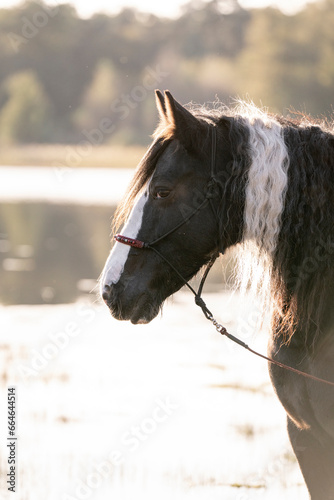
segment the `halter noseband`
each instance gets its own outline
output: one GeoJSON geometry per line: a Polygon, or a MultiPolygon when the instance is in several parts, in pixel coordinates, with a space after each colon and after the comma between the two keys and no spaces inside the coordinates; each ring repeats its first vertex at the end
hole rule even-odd
{"type": "Polygon", "coordinates": [[[114,236],[114,239],[119,242],[126,245],[137,248],[144,248],[148,246],[143,242],[142,241],[117,234],[117,235],[114,236]]]}

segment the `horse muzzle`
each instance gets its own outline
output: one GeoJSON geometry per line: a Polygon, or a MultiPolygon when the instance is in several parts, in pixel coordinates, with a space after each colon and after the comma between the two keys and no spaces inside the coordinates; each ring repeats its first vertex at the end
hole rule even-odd
{"type": "Polygon", "coordinates": [[[155,318],[159,312],[160,308],[160,304],[156,303],[156,299],[147,291],[140,293],[136,289],[136,293],[132,293],[129,289],[130,288],[115,284],[104,284],[101,290],[101,294],[102,298],[108,307],[113,317],[118,320],[125,321],[130,321],[134,324],[147,324],[155,318]]]}

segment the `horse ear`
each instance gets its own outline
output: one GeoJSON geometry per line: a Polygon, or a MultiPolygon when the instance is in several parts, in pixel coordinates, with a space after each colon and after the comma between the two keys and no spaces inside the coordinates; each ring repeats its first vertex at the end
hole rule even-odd
{"type": "Polygon", "coordinates": [[[196,127],[199,125],[199,121],[187,110],[179,103],[176,101],[167,89],[165,92],[165,105],[167,113],[168,120],[171,125],[174,125],[175,130],[186,130],[190,128],[196,127]]]}
{"type": "Polygon", "coordinates": [[[156,99],[156,103],[159,114],[161,120],[166,121],[167,117],[167,111],[166,109],[164,97],[160,90],[155,90],[156,99]]]}
{"type": "Polygon", "coordinates": [[[187,149],[195,150],[199,143],[199,137],[203,137],[203,133],[205,134],[206,125],[200,121],[190,112],[174,99],[170,92],[166,89],[165,94],[164,105],[165,113],[168,123],[172,128],[174,135],[177,138],[182,142],[187,149]]]}

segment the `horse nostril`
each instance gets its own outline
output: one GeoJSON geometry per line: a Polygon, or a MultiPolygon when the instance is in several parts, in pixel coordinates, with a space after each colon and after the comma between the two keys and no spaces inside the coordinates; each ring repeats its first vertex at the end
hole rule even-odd
{"type": "Polygon", "coordinates": [[[107,285],[104,285],[104,289],[102,295],[102,299],[106,302],[108,302],[110,300],[111,294],[111,286],[107,285]]]}

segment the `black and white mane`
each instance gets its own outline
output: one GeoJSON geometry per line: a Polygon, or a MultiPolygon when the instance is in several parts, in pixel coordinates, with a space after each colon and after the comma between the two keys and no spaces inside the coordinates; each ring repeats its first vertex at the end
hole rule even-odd
{"type": "MultiPolygon", "coordinates": [[[[213,123],[218,127],[229,122],[229,136],[233,157],[228,173],[224,172],[226,188],[234,192],[244,206],[242,234],[238,254],[236,285],[243,291],[250,288],[260,301],[264,311],[272,310],[275,331],[283,335],[285,341],[289,341],[295,329],[297,316],[301,322],[306,337],[318,334],[324,294],[326,290],[324,282],[334,282],[334,210],[331,202],[334,198],[334,139],[329,125],[325,122],[315,123],[305,116],[295,119],[269,114],[251,103],[241,102],[231,109],[223,105],[212,108],[188,106],[194,116],[208,123],[213,123]]],[[[157,161],[173,137],[174,129],[172,124],[162,120],[154,134],[154,142],[138,167],[128,192],[118,210],[114,226],[116,232],[129,214],[137,196],[146,186],[154,172],[157,161]]]]}

